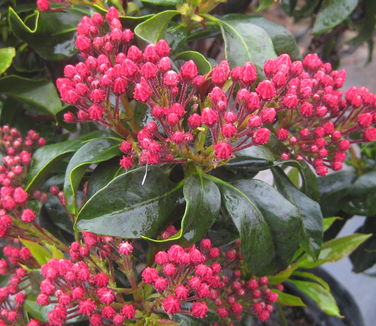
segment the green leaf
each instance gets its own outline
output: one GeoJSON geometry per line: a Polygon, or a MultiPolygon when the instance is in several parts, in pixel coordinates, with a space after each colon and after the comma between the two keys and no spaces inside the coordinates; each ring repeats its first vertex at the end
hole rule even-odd
{"type": "Polygon", "coordinates": [[[320,192],[320,204],[324,216],[335,216],[342,209],[346,202],[345,198],[349,190],[351,185],[356,178],[356,174],[350,170],[348,171],[343,171],[330,174],[324,177],[318,178],[318,184],[320,192]]]}
{"type": "Polygon", "coordinates": [[[8,48],[1,48],[0,51],[0,74],[2,74],[11,66],[13,59],[16,54],[15,48],[11,47],[6,47],[8,48]]]}
{"type": "Polygon", "coordinates": [[[46,264],[51,258],[51,253],[45,248],[39,244],[39,243],[24,239],[20,238],[19,237],[20,242],[26,247],[29,249],[32,256],[38,263],[40,265],[46,264]]]}
{"type": "Polygon", "coordinates": [[[196,64],[200,74],[206,74],[210,72],[212,68],[211,64],[210,63],[205,57],[205,56],[200,53],[196,51],[183,51],[185,52],[181,52],[175,56],[175,59],[178,60],[180,59],[188,61],[189,60],[193,60],[196,64]]]}
{"type": "Polygon", "coordinates": [[[252,20],[247,16],[231,15],[225,16],[220,19],[204,15],[214,21],[220,26],[225,45],[225,52],[226,58],[232,67],[242,65],[246,62],[251,61],[258,67],[261,73],[264,64],[268,59],[276,57],[272,41],[267,32],[262,28],[252,23],[252,20]]]}
{"type": "Polygon", "coordinates": [[[156,237],[166,224],[170,217],[174,212],[177,206],[177,202],[183,183],[176,185],[170,181],[161,168],[149,166],[135,169],[118,176],[89,199],[80,211],[77,218],[76,229],[81,231],[126,238],[139,238],[143,236],[152,238],[156,237]]]}
{"type": "Polygon", "coordinates": [[[221,205],[221,194],[216,184],[202,175],[194,175],[189,177],[184,186],[183,189],[184,198],[186,202],[185,212],[181,222],[181,231],[176,235],[166,240],[168,241],[175,240],[179,240],[185,244],[192,244],[201,239],[208,231],[217,217],[218,217],[221,205]]]}
{"type": "Polygon", "coordinates": [[[167,30],[168,25],[173,17],[175,17],[179,12],[175,10],[167,10],[154,15],[152,17],[141,23],[135,28],[135,34],[146,42],[155,43],[159,40],[163,38],[167,30]]]}
{"type": "Polygon", "coordinates": [[[58,259],[63,259],[65,258],[63,253],[53,245],[46,243],[46,247],[47,247],[51,254],[51,258],[58,259]]]}
{"type": "Polygon", "coordinates": [[[267,32],[273,43],[274,49],[277,55],[288,53],[293,60],[297,60],[301,58],[301,55],[296,41],[294,35],[290,33],[287,29],[280,25],[274,22],[263,17],[250,17],[250,21],[254,24],[262,28],[267,32]]]}
{"type": "Polygon", "coordinates": [[[279,295],[278,299],[278,303],[281,305],[286,306],[302,306],[302,307],[306,306],[300,297],[293,295],[274,289],[273,288],[273,292],[277,293],[279,295]]]}
{"type": "Polygon", "coordinates": [[[324,218],[323,221],[323,230],[324,232],[328,230],[336,220],[340,220],[342,218],[338,217],[327,217],[329,218],[324,218]]]}
{"type": "Polygon", "coordinates": [[[275,4],[275,1],[273,0],[258,0],[259,4],[257,8],[257,11],[262,11],[266,9],[273,4],[275,4]]]}
{"type": "Polygon", "coordinates": [[[76,151],[69,162],[65,175],[64,188],[64,196],[66,200],[66,206],[69,213],[76,215],[77,211],[76,194],[77,189],[85,172],[89,165],[94,164],[108,160],[120,154],[119,146],[121,142],[117,139],[111,138],[100,138],[89,141],[76,151]]]}
{"type": "Polygon", "coordinates": [[[297,207],[301,220],[302,231],[300,235],[301,239],[301,245],[312,257],[317,258],[320,252],[323,236],[323,229],[322,222],[323,218],[319,204],[308,197],[294,186],[281,168],[275,166],[272,171],[276,185],[281,194],[297,207]]]}
{"type": "Polygon", "coordinates": [[[296,271],[292,274],[300,278],[307,278],[316,282],[322,286],[329,291],[330,291],[330,288],[327,282],[321,278],[314,274],[308,272],[304,272],[296,271]]]}
{"type": "Polygon", "coordinates": [[[321,251],[319,256],[317,260],[313,260],[310,256],[304,255],[298,262],[299,267],[304,268],[312,268],[317,267],[329,262],[335,262],[340,260],[344,258],[354,251],[357,247],[373,235],[369,234],[353,234],[341,238],[337,238],[324,243],[321,251]]]}
{"type": "Polygon", "coordinates": [[[119,159],[112,159],[114,160],[106,161],[101,163],[96,167],[91,175],[88,180],[87,189],[87,200],[92,196],[98,191],[106,185],[114,178],[119,174],[124,171],[119,165],[119,159]]]}
{"type": "Polygon", "coordinates": [[[86,141],[97,138],[104,133],[96,131],[70,140],[54,144],[47,145],[40,148],[35,151],[33,155],[33,160],[28,174],[26,180],[27,187],[26,188],[27,191],[31,191],[37,188],[50,174],[54,172],[55,167],[59,164],[62,158],[77,151],[83,144],[86,141]]]}
{"type": "Polygon", "coordinates": [[[358,4],[358,0],[324,0],[319,12],[316,18],[313,28],[313,34],[322,34],[327,32],[341,23],[351,14],[358,4]]]}
{"type": "Polygon", "coordinates": [[[297,289],[309,297],[316,302],[321,309],[326,313],[330,315],[338,317],[342,317],[336,302],[334,298],[330,292],[322,286],[316,283],[311,282],[294,280],[290,280],[291,283],[294,284],[297,289]]]}
{"type": "Polygon", "coordinates": [[[367,218],[365,222],[361,227],[356,230],[356,232],[363,233],[372,233],[372,236],[359,246],[349,257],[353,265],[353,271],[356,273],[363,272],[369,268],[376,264],[376,236],[375,232],[376,228],[376,220],[374,216],[367,218]]]}
{"type": "Polygon", "coordinates": [[[29,103],[41,108],[43,113],[57,114],[63,108],[55,87],[50,81],[42,80],[30,79],[14,75],[9,75],[0,79],[0,93],[29,103]]]}
{"type": "Polygon", "coordinates": [[[70,58],[77,52],[75,46],[75,35],[76,27],[80,21],[84,13],[77,9],[71,9],[62,11],[48,12],[43,12],[35,11],[23,21],[14,9],[10,7],[8,13],[8,20],[10,27],[16,36],[25,42],[39,54],[43,59],[52,61],[61,60],[66,60],[70,58]]]}
{"type": "Polygon", "coordinates": [[[231,184],[225,182],[217,178],[211,177],[213,181],[220,185],[224,205],[229,215],[238,229],[240,234],[241,244],[241,250],[249,267],[251,272],[257,275],[267,275],[276,273],[286,268],[289,264],[298,246],[298,237],[296,237],[300,228],[300,223],[297,209],[288,201],[284,198],[273,188],[264,182],[257,180],[239,180],[231,184]]]}

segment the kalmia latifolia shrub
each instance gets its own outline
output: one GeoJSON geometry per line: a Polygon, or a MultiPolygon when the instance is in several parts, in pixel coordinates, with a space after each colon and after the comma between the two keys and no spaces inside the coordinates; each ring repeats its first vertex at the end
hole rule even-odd
{"type": "MultiPolygon", "coordinates": [[[[316,54],[309,54],[301,61],[292,61],[286,53],[266,61],[261,72],[251,61],[232,69],[227,61],[222,61],[207,74],[200,74],[198,66],[191,60],[182,63],[172,62],[169,44],[163,39],[142,49],[136,46],[132,30],[123,27],[117,10],[112,6],[104,16],[96,12],[90,17],[84,16],[77,27],[76,45],[83,62],[65,65],[64,75],[55,81],[62,100],[71,106],[64,114],[65,123],[93,122],[116,133],[121,139],[114,146],[121,151],[119,174],[138,166],[179,163],[183,166],[188,178],[193,166],[202,174],[226,164],[241,151],[254,146],[268,146],[276,141],[281,149],[277,154],[281,160],[295,159],[309,163],[321,177],[330,170],[341,170],[350,144],[376,141],[376,96],[364,87],[350,89],[344,93],[340,90],[346,79],[346,71],[332,69],[330,64],[322,62],[316,54]],[[146,109],[147,123],[141,124],[137,109],[146,109]]],[[[255,277],[240,252],[240,240],[235,240],[222,247],[213,247],[214,236],[184,245],[168,241],[181,232],[172,225],[159,227],[156,241],[165,242],[154,246],[144,240],[123,239],[74,230],[69,239],[53,235],[41,226],[40,209],[45,202],[56,198],[73,223],[78,221],[67,204],[63,189],[54,182],[47,192],[44,188],[31,191],[26,185],[33,158],[42,159],[33,151],[47,142],[32,129],[24,136],[16,129],[6,125],[0,128],[0,236],[2,244],[0,274],[7,278],[7,284],[0,289],[0,325],[57,326],[83,321],[93,326],[108,325],[143,325],[150,322],[160,325],[178,325],[179,315],[205,321],[210,316],[211,326],[238,325],[244,316],[251,316],[261,322],[269,320],[284,286],[267,276],[255,277]],[[29,319],[28,298],[33,296],[39,311],[47,311],[46,318],[29,319]]],[[[63,10],[72,4],[67,1],[37,0],[39,10],[63,10]]],[[[269,251],[278,256],[270,247],[284,245],[274,241],[266,222],[260,238],[270,235],[269,251]]],[[[80,205],[87,203],[87,182],[78,190],[80,205]]],[[[227,183],[241,201],[248,197],[227,183]]],[[[257,224],[261,224],[264,217],[255,204],[252,210],[259,214],[257,224]]],[[[315,202],[312,211],[322,219],[315,202]]],[[[312,203],[306,195],[305,202],[312,203]]]]}
{"type": "Polygon", "coordinates": [[[285,54],[267,61],[264,66],[265,79],[259,82],[257,70],[251,62],[231,69],[227,61],[223,61],[208,74],[200,76],[196,64],[191,60],[184,63],[178,71],[173,70],[170,55],[170,49],[165,39],[149,45],[142,51],[132,43],[133,33],[128,29],[123,29],[116,9],[110,9],[105,19],[99,14],[95,14],[90,18],[84,17],[78,26],[76,44],[84,61],[74,65],[67,65],[64,70],[65,77],[58,79],[57,85],[63,101],[76,107],[78,111],[66,113],[64,117],[67,122],[80,122],[95,121],[115,131],[126,139],[120,148],[124,155],[120,163],[123,168],[128,169],[135,165],[192,162],[209,170],[228,161],[239,151],[248,147],[268,144],[272,129],[276,136],[286,146],[286,151],[280,154],[282,159],[294,158],[306,161],[315,167],[317,173],[322,176],[328,174],[328,168],[340,171],[351,143],[371,142],[376,139],[375,95],[364,87],[350,89],[344,94],[340,89],[346,80],[346,72],[333,70],[329,63],[324,63],[314,54],[307,55],[303,61],[293,61],[285,54]],[[153,120],[140,130],[134,118],[134,113],[128,102],[132,99],[147,104],[153,120]]]}

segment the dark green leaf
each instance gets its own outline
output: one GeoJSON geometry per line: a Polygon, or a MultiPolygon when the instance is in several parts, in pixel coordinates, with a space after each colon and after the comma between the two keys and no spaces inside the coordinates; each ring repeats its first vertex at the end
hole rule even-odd
{"type": "Polygon", "coordinates": [[[225,44],[225,52],[226,58],[232,67],[242,65],[246,62],[251,61],[259,68],[261,73],[261,68],[268,59],[276,57],[272,41],[267,32],[262,28],[252,23],[251,19],[247,16],[229,15],[218,19],[211,16],[210,19],[215,21],[220,26],[225,44]]]}
{"type": "Polygon", "coordinates": [[[48,312],[49,312],[53,309],[55,305],[51,304],[46,306],[41,306],[36,302],[37,294],[30,294],[32,295],[28,295],[25,301],[24,308],[25,310],[31,317],[43,322],[48,322],[48,312]]]}
{"type": "Polygon", "coordinates": [[[179,60],[180,59],[188,61],[189,60],[193,60],[196,64],[198,68],[200,74],[206,74],[211,71],[212,68],[210,62],[200,53],[196,51],[185,51],[176,55],[174,59],[179,60]]]}
{"type": "Polygon", "coordinates": [[[87,191],[87,200],[92,196],[98,191],[106,185],[114,178],[119,174],[124,171],[119,165],[119,159],[115,159],[108,161],[100,163],[95,169],[91,175],[88,180],[87,191]]]}
{"type": "Polygon", "coordinates": [[[342,317],[339,311],[339,309],[335,300],[331,293],[326,289],[320,285],[316,283],[303,281],[293,280],[289,280],[301,292],[309,297],[316,302],[321,309],[326,313],[333,316],[342,317]]]}
{"type": "Polygon", "coordinates": [[[127,238],[139,238],[143,236],[153,238],[155,238],[166,224],[170,216],[177,207],[177,199],[183,184],[176,185],[170,181],[161,168],[155,167],[141,167],[123,174],[115,178],[108,184],[89,199],[79,213],[76,228],[81,231],[127,238]]]}
{"type": "Polygon", "coordinates": [[[65,175],[64,190],[64,195],[66,202],[66,206],[69,213],[76,215],[77,211],[76,194],[78,187],[85,172],[88,166],[92,164],[96,164],[100,162],[106,161],[120,154],[119,146],[121,142],[117,139],[111,138],[100,138],[89,141],[76,151],[69,162],[65,175]]]}
{"type": "Polygon", "coordinates": [[[324,243],[318,259],[314,260],[310,257],[308,255],[304,255],[298,262],[299,267],[306,268],[312,268],[317,267],[329,262],[335,262],[340,260],[344,258],[354,251],[360,244],[364,242],[371,237],[371,234],[366,235],[364,234],[354,234],[340,238],[337,238],[324,243]]]}
{"type": "Polygon", "coordinates": [[[376,264],[376,218],[373,216],[367,218],[363,226],[356,230],[356,232],[363,233],[372,233],[372,236],[363,243],[350,255],[350,259],[353,265],[353,271],[356,273],[362,272],[376,264]]]}
{"type": "Polygon", "coordinates": [[[342,22],[351,14],[358,4],[358,0],[324,0],[319,12],[316,18],[313,28],[313,34],[321,34],[325,33],[338,25],[342,22]]]}
{"type": "Polygon", "coordinates": [[[347,43],[351,45],[358,45],[372,38],[373,35],[375,30],[376,20],[376,1],[375,1],[370,0],[365,2],[365,16],[364,21],[361,26],[359,32],[357,36],[349,40],[347,43]]]}
{"type": "Polygon", "coordinates": [[[263,17],[251,17],[250,20],[252,23],[264,29],[272,40],[275,51],[278,55],[286,53],[290,55],[293,60],[297,60],[301,58],[300,52],[294,36],[290,33],[287,29],[280,25],[263,17]]]}
{"type": "Polygon", "coordinates": [[[181,222],[181,229],[179,233],[168,240],[181,239],[181,242],[192,244],[200,240],[207,232],[217,217],[218,217],[221,205],[221,194],[216,184],[212,181],[205,178],[201,175],[192,175],[186,182],[183,189],[183,192],[186,203],[186,207],[184,215],[181,222]]]}
{"type": "Polygon", "coordinates": [[[272,169],[276,185],[281,194],[297,207],[301,218],[302,231],[300,234],[302,247],[312,256],[316,258],[320,252],[323,236],[323,227],[322,222],[323,218],[319,204],[308,197],[294,186],[290,181],[281,168],[277,167],[272,169]]]}
{"type": "Polygon", "coordinates": [[[54,172],[55,166],[60,163],[60,160],[67,155],[71,154],[81,147],[86,141],[100,137],[103,133],[101,132],[94,132],[66,141],[59,143],[47,145],[40,148],[34,152],[32,164],[26,179],[27,188],[26,186],[27,192],[37,188],[50,174],[54,172]]]}
{"type": "Polygon", "coordinates": [[[175,17],[179,12],[175,10],[167,10],[154,15],[152,17],[141,23],[135,28],[135,34],[142,39],[146,41],[151,43],[155,43],[162,38],[163,38],[166,32],[168,25],[173,17],[175,17]]]}
{"type": "Polygon", "coordinates": [[[259,275],[272,274],[282,270],[288,266],[294,253],[298,247],[299,240],[297,236],[300,228],[300,222],[297,209],[288,201],[284,198],[273,188],[267,184],[259,180],[238,180],[232,185],[218,179],[212,179],[220,185],[223,198],[223,202],[228,213],[239,231],[241,240],[241,250],[252,273],[259,275]]]}
{"type": "Polygon", "coordinates": [[[337,215],[339,211],[343,208],[345,202],[345,198],[349,190],[351,185],[356,178],[356,174],[352,171],[343,171],[339,172],[333,173],[324,177],[318,178],[318,182],[320,193],[320,203],[322,210],[324,216],[333,216],[337,215]]]}
{"type": "Polygon", "coordinates": [[[9,75],[0,79],[0,93],[13,97],[34,105],[41,109],[43,113],[48,113],[55,114],[62,110],[63,108],[55,87],[50,81],[30,79],[14,75],[9,75]]]}
{"type": "Polygon", "coordinates": [[[306,306],[304,303],[301,299],[301,298],[287,293],[274,289],[273,288],[273,292],[277,293],[279,295],[278,299],[278,303],[284,306],[306,306]]]}
{"type": "Polygon", "coordinates": [[[16,54],[15,48],[11,47],[6,47],[8,48],[0,48],[0,74],[2,74],[9,68],[12,63],[13,59],[16,54]]]}
{"type": "Polygon", "coordinates": [[[76,52],[74,39],[77,24],[79,23],[84,13],[76,9],[71,9],[63,11],[47,12],[42,12],[36,11],[27,17],[26,21],[23,21],[14,9],[10,7],[8,13],[8,19],[10,27],[16,36],[23,40],[43,58],[47,60],[66,60],[73,56],[76,52]]]}

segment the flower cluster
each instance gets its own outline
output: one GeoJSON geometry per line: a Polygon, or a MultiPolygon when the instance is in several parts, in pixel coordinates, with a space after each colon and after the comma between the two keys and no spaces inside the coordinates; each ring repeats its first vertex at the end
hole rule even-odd
{"type": "MultiPolygon", "coordinates": [[[[25,290],[31,286],[31,281],[29,276],[25,269],[21,268],[17,268],[12,274],[8,272],[6,274],[10,276],[9,280],[6,286],[0,288],[0,326],[15,325],[25,325],[23,306],[26,298],[25,290]]],[[[31,320],[26,326],[38,326],[41,324],[35,320],[31,320]]],[[[0,265],[0,269],[3,273],[3,260],[2,259],[0,265]]]]}
{"type": "MultiPolygon", "coordinates": [[[[0,127],[0,149],[4,154],[0,168],[0,238],[13,235],[16,239],[20,235],[19,231],[12,221],[15,219],[27,223],[33,223],[36,217],[35,211],[31,208],[27,208],[28,200],[30,200],[29,195],[22,187],[22,183],[28,170],[32,157],[31,153],[34,147],[45,145],[45,140],[38,135],[35,131],[31,130],[28,132],[27,136],[23,138],[18,130],[7,126],[0,127]]],[[[34,194],[33,199],[41,201],[46,201],[47,195],[39,191],[34,194]]]]}
{"type": "Polygon", "coordinates": [[[329,169],[340,170],[346,157],[345,151],[349,149],[352,143],[376,141],[376,96],[364,87],[357,88],[352,87],[344,95],[341,90],[346,78],[346,72],[333,70],[329,63],[323,63],[316,54],[309,54],[301,61],[291,62],[289,55],[282,55],[275,59],[271,59],[265,63],[264,70],[268,79],[262,82],[258,86],[268,83],[273,90],[274,96],[265,104],[274,106],[278,114],[278,121],[277,136],[289,150],[281,155],[284,160],[293,156],[299,160],[304,160],[313,165],[319,175],[326,175],[329,169]]]}
{"type": "Polygon", "coordinates": [[[196,64],[191,60],[184,63],[178,71],[173,70],[169,56],[170,48],[164,39],[149,45],[142,51],[136,45],[131,45],[133,34],[129,29],[123,29],[117,10],[111,7],[105,18],[96,12],[91,18],[84,17],[78,27],[76,45],[85,61],[64,67],[64,78],[58,79],[57,84],[62,100],[77,107],[78,113],[67,112],[64,117],[67,122],[81,122],[94,120],[114,130],[127,139],[120,146],[123,156],[120,163],[123,168],[128,169],[132,167],[136,158],[139,165],[172,162],[176,163],[193,162],[209,170],[232,158],[234,153],[251,146],[267,144],[272,130],[276,130],[276,137],[285,144],[286,151],[281,154],[282,159],[294,158],[306,161],[314,166],[319,175],[325,175],[329,168],[340,170],[346,157],[345,152],[352,143],[376,140],[375,115],[375,96],[365,88],[352,88],[344,95],[339,89],[343,86],[346,76],[346,72],[333,70],[330,64],[322,62],[317,55],[307,55],[303,61],[292,61],[287,54],[266,62],[264,68],[266,79],[257,83],[257,69],[249,61],[242,66],[231,69],[225,60],[205,75],[200,75],[196,64]],[[152,119],[141,130],[134,118],[134,106],[129,98],[148,105],[152,119]]]}
{"type": "Polygon", "coordinates": [[[120,164],[125,168],[131,168],[135,156],[139,159],[139,164],[156,164],[164,162],[176,162],[195,161],[203,165],[215,165],[218,161],[231,159],[232,153],[253,145],[267,144],[270,132],[264,125],[275,121],[275,110],[267,108],[261,108],[258,93],[249,91],[257,77],[257,70],[251,62],[231,70],[226,60],[213,69],[210,78],[199,74],[196,64],[191,60],[184,63],[178,72],[172,69],[169,46],[164,39],[149,45],[142,51],[134,45],[130,45],[134,34],[128,29],[123,29],[116,9],[111,8],[104,19],[100,14],[94,14],[91,18],[84,17],[78,27],[76,45],[85,61],[74,66],[68,65],[64,70],[65,77],[57,80],[57,84],[62,100],[77,107],[78,113],[67,112],[64,117],[67,122],[80,122],[94,120],[113,129],[125,137],[129,135],[137,135],[137,142],[133,137],[122,144],[121,149],[125,155],[120,164]],[[128,101],[128,97],[147,104],[155,121],[148,124],[140,131],[134,120],[134,112],[128,101]],[[109,31],[104,35],[105,23],[109,26],[109,31]],[[209,145],[205,143],[210,136],[213,142],[209,145]],[[228,90],[223,87],[233,80],[228,90]],[[210,87],[204,86],[210,81],[210,87]]]}
{"type": "Polygon", "coordinates": [[[202,239],[201,244],[201,250],[194,246],[185,249],[178,245],[173,245],[166,251],[159,251],[155,256],[155,267],[147,267],[142,273],[143,282],[153,285],[154,289],[161,295],[160,302],[161,310],[170,315],[178,313],[190,314],[197,318],[205,318],[210,308],[216,312],[223,325],[227,325],[233,320],[241,319],[242,313],[254,314],[261,321],[268,320],[273,309],[273,305],[278,299],[278,293],[272,292],[268,285],[268,277],[262,277],[258,280],[253,278],[247,281],[241,278],[240,266],[241,256],[236,243],[234,247],[224,253],[218,248],[212,247],[210,239],[202,239]],[[227,264],[223,264],[226,260],[227,264]]]}
{"type": "Polygon", "coordinates": [[[51,259],[47,264],[42,266],[41,273],[45,278],[40,285],[41,292],[37,298],[37,303],[43,306],[52,303],[57,303],[48,315],[50,326],[61,326],[69,320],[79,316],[88,316],[91,325],[96,326],[111,324],[118,325],[122,325],[125,320],[134,319],[136,311],[132,304],[124,304],[124,301],[117,298],[116,293],[109,286],[110,277],[106,274],[102,272],[95,272],[88,264],[83,261],[79,261],[75,263],[66,259],[51,259]]]}

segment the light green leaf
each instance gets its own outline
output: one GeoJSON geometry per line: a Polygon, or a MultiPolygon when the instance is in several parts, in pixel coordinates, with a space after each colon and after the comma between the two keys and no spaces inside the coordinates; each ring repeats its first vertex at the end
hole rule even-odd
{"type": "Polygon", "coordinates": [[[209,61],[200,53],[196,51],[185,51],[176,55],[174,59],[179,60],[180,59],[188,61],[189,60],[193,60],[196,64],[200,74],[206,74],[211,71],[212,67],[209,61]]]}
{"type": "Polygon", "coordinates": [[[11,66],[13,59],[16,54],[15,48],[11,47],[6,47],[8,48],[1,48],[0,51],[0,74],[2,74],[11,66]]]}
{"type": "Polygon", "coordinates": [[[340,313],[339,309],[335,300],[331,293],[327,289],[320,285],[316,283],[304,281],[292,280],[288,281],[295,285],[298,290],[309,297],[316,302],[321,309],[326,313],[333,316],[340,317],[344,317],[340,313]]]}
{"type": "Polygon", "coordinates": [[[275,289],[273,289],[273,292],[277,293],[279,295],[278,299],[278,303],[284,306],[306,306],[300,297],[289,294],[285,292],[280,291],[275,289]]]}
{"type": "Polygon", "coordinates": [[[168,25],[173,17],[175,17],[179,12],[175,10],[167,10],[154,15],[152,17],[141,23],[135,28],[135,34],[146,42],[155,43],[164,37],[167,30],[168,25]]]}
{"type": "Polygon", "coordinates": [[[36,242],[20,238],[19,239],[23,245],[29,249],[32,256],[38,263],[40,265],[46,264],[51,258],[51,253],[45,248],[36,242]]]}

